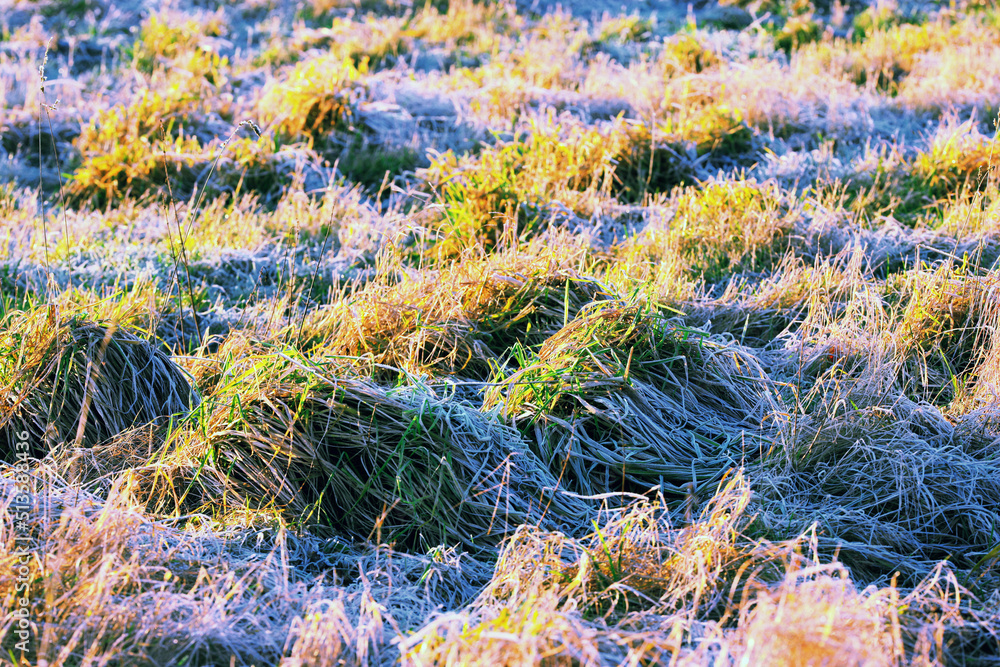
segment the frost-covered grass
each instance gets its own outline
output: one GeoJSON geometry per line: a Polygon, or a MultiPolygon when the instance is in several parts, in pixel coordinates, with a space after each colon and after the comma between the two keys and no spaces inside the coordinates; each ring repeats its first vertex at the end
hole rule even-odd
{"type": "Polygon", "coordinates": [[[0,27],[0,663],[64,665],[618,665],[995,664],[1000,653],[1000,411],[1000,241],[997,127],[1000,95],[1000,14],[992,3],[867,4],[771,0],[624,12],[606,2],[512,3],[301,0],[219,4],[30,0],[3,8],[0,27]]]}

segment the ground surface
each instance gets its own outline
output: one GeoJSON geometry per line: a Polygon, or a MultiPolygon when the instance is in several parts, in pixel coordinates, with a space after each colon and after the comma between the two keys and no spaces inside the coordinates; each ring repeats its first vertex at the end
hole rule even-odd
{"type": "Polygon", "coordinates": [[[1000,14],[994,4],[864,4],[774,0],[728,3],[358,2],[134,3],[83,0],[0,4],[0,583],[4,664],[94,665],[603,664],[995,664],[1000,662],[1000,466],[998,290],[1000,235],[996,133],[1000,96],[1000,14]]]}

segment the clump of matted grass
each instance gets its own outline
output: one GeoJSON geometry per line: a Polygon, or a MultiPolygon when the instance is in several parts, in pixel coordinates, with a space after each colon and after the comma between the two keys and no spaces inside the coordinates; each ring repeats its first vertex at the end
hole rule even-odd
{"type": "Polygon", "coordinates": [[[307,345],[331,354],[362,357],[361,362],[381,377],[397,368],[419,373],[449,373],[486,380],[494,363],[500,363],[515,342],[528,347],[540,344],[604,291],[599,281],[577,271],[586,258],[574,251],[540,251],[536,250],[504,252],[484,260],[461,260],[446,268],[393,284],[374,283],[331,307],[310,313],[296,335],[307,345]]]}
{"type": "Polygon", "coordinates": [[[457,400],[444,400],[416,387],[387,390],[360,380],[336,376],[338,361],[328,368],[287,351],[246,357],[228,366],[190,428],[177,431],[175,437],[195,445],[202,441],[211,453],[214,466],[238,484],[244,494],[259,505],[284,511],[296,524],[328,526],[355,539],[377,539],[405,547],[426,549],[441,544],[461,544],[470,549],[484,549],[521,523],[545,520],[545,525],[570,524],[587,511],[586,504],[558,493],[558,482],[524,445],[518,433],[457,400]]]}
{"type": "Polygon", "coordinates": [[[32,457],[47,454],[50,446],[65,442],[88,445],[105,442],[128,427],[189,410],[197,400],[184,375],[168,356],[148,342],[115,324],[101,325],[74,318],[57,321],[55,307],[15,314],[8,317],[0,334],[0,385],[5,396],[0,412],[4,460],[13,461],[15,434],[26,433],[32,457]]]}
{"type": "Polygon", "coordinates": [[[118,495],[120,501],[151,516],[176,518],[183,517],[231,523],[240,517],[253,516],[255,523],[274,522],[278,513],[259,512],[254,516],[246,510],[248,504],[229,479],[211,464],[211,457],[205,446],[172,447],[167,444],[171,428],[169,424],[150,423],[128,428],[106,441],[92,446],[68,446],[60,448],[52,458],[45,460],[57,474],[67,482],[98,496],[118,495]]]}
{"type": "Polygon", "coordinates": [[[929,573],[937,561],[947,559],[963,571],[976,567],[995,544],[996,507],[1000,499],[1000,473],[974,429],[956,427],[934,405],[913,402],[895,393],[869,394],[873,384],[846,377],[822,387],[815,404],[806,406],[810,413],[791,417],[782,447],[762,462],[761,474],[770,480],[762,488],[770,529],[783,536],[782,527],[798,532],[814,520],[824,529],[820,541],[825,551],[836,549],[857,578],[871,582],[898,572],[911,584],[929,573]]]}
{"type": "Polygon", "coordinates": [[[526,436],[555,475],[571,490],[588,495],[623,490],[642,493],[654,486],[675,499],[711,490],[725,470],[745,456],[757,456],[757,436],[768,414],[776,408],[766,375],[750,351],[693,329],[676,326],[663,317],[642,307],[616,303],[587,309],[543,344],[537,354],[526,354],[519,369],[486,391],[485,407],[501,407],[526,436]]]}

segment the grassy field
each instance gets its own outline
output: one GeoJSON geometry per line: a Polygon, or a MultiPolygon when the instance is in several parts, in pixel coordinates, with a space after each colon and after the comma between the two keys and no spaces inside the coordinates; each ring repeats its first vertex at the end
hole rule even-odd
{"type": "Polygon", "coordinates": [[[1000,8],[993,2],[857,4],[856,0],[736,0],[704,3],[520,2],[365,0],[173,0],[0,0],[0,665],[281,665],[1000,665],[1000,156],[1000,8]]]}

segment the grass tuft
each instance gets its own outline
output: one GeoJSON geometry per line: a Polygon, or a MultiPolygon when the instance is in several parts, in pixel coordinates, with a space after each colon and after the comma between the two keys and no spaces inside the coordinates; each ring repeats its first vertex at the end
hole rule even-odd
{"type": "Polygon", "coordinates": [[[641,493],[656,489],[675,498],[704,493],[715,485],[727,469],[746,454],[755,454],[756,444],[745,441],[748,430],[757,427],[774,404],[758,362],[749,352],[710,338],[705,332],[674,326],[664,318],[634,305],[611,304],[586,310],[543,344],[537,355],[525,355],[520,368],[486,393],[485,407],[498,406],[517,424],[554,475],[558,475],[574,492],[590,495],[609,489],[641,493]]]}
{"type": "Polygon", "coordinates": [[[94,446],[105,442],[133,425],[142,424],[189,410],[197,401],[184,375],[165,354],[146,341],[112,323],[104,326],[72,318],[57,321],[55,306],[28,313],[15,313],[7,317],[0,340],[4,362],[0,376],[6,397],[0,415],[5,460],[12,463],[15,453],[14,442],[18,434],[26,433],[34,457],[45,456],[51,448],[67,444],[94,446]]]}

